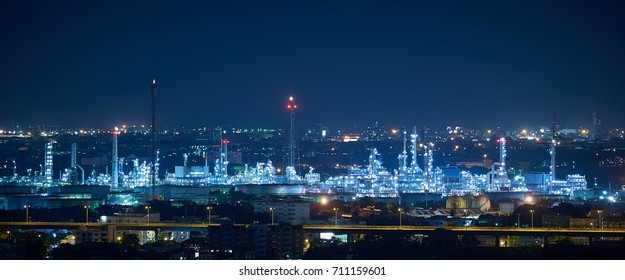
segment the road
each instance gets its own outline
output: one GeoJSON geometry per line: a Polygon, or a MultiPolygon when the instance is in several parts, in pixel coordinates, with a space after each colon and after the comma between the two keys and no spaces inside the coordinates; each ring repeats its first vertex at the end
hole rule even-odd
{"type": "MultiPolygon", "coordinates": [[[[14,230],[18,229],[27,230],[61,229],[74,230],[101,229],[109,227],[114,227],[118,230],[153,230],[157,231],[178,230],[205,230],[209,226],[206,224],[188,223],[87,223],[65,222],[0,222],[0,229],[7,230],[14,230]]],[[[625,229],[587,229],[565,228],[516,228],[494,227],[443,227],[443,228],[459,234],[488,235],[492,235],[501,236],[505,235],[542,236],[585,236],[589,237],[598,236],[604,236],[625,237],[625,229]]],[[[400,226],[346,225],[333,226],[335,225],[303,225],[304,232],[312,233],[327,232],[353,234],[399,232],[410,234],[428,234],[442,227],[421,226],[400,226]]],[[[212,224],[213,227],[219,224],[212,224]]]]}

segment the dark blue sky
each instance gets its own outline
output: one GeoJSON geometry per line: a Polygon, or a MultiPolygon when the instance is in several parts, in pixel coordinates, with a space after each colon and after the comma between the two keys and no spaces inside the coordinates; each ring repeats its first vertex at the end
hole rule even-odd
{"type": "Polygon", "coordinates": [[[231,125],[280,127],[286,124],[285,102],[291,94],[299,101],[298,123],[304,125],[322,122],[334,127],[352,124],[367,124],[376,120],[392,125],[435,125],[460,124],[473,127],[549,125],[553,108],[559,109],[560,121],[564,126],[589,125],[594,111],[609,125],[625,125],[625,1],[164,1],[26,1],[8,0],[0,2],[0,125],[27,124],[110,127],[120,123],[148,123],[150,116],[150,81],[156,77],[159,88],[159,123],[172,126],[231,125]]]}

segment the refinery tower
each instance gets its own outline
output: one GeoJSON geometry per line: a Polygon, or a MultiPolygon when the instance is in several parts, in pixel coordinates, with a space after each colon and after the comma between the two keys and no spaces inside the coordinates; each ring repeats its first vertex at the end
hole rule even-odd
{"type": "Polygon", "coordinates": [[[297,148],[296,136],[295,135],[294,117],[294,113],[298,106],[295,102],[293,96],[289,96],[289,101],[287,105],[287,109],[289,113],[289,130],[287,143],[288,143],[285,160],[286,164],[285,173],[287,181],[296,181],[300,179],[298,174],[301,174],[300,165],[299,152],[297,148]]]}

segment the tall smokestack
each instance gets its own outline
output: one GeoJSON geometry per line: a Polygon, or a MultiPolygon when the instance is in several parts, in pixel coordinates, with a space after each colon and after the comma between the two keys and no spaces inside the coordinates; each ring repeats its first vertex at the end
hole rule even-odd
{"type": "Polygon", "coordinates": [[[557,122],[557,112],[555,108],[553,111],[553,116],[552,133],[551,137],[550,154],[551,158],[550,169],[551,182],[552,181],[556,180],[556,147],[557,143],[556,136],[559,126],[557,122]]]}
{"type": "Polygon", "coordinates": [[[557,120],[557,110],[555,109],[553,109],[552,133],[555,138],[557,132],[560,128],[559,129],[559,124],[557,120]]]}
{"type": "Polygon", "coordinates": [[[153,79],[151,87],[152,105],[152,122],[151,126],[152,142],[152,164],[153,164],[151,180],[151,190],[153,191],[156,184],[157,168],[157,148],[156,135],[157,131],[156,122],[157,88],[155,79],[153,79]]]}
{"type": "Polygon", "coordinates": [[[72,143],[71,148],[71,168],[74,169],[76,168],[76,164],[77,158],[76,159],[77,149],[77,145],[76,143],[72,143]]]}
{"type": "Polygon", "coordinates": [[[119,133],[118,127],[115,127],[115,129],[113,132],[113,137],[112,158],[112,187],[115,189],[119,188],[118,187],[118,176],[119,172],[118,167],[119,169],[118,158],[118,147],[117,136],[119,133]]]}

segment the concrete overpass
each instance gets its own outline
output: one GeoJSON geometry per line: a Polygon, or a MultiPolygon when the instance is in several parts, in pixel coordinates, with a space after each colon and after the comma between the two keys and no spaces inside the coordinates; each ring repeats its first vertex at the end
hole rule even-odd
{"type": "Polygon", "coordinates": [[[164,230],[206,230],[209,224],[181,223],[93,223],[61,222],[0,222],[0,229],[7,230],[15,230],[19,229],[24,230],[46,230],[55,229],[78,230],[100,229],[108,227],[114,227],[119,230],[157,230],[155,231],[164,230]]]}
{"type": "Polygon", "coordinates": [[[305,225],[304,230],[311,233],[328,232],[332,232],[336,234],[369,233],[401,232],[407,234],[420,234],[427,235],[432,233],[437,229],[446,229],[460,235],[468,234],[475,235],[486,235],[501,236],[505,235],[516,236],[541,236],[545,237],[554,236],[571,236],[594,237],[620,237],[625,238],[625,229],[588,229],[566,228],[527,228],[505,227],[441,227],[419,226],[373,226],[349,225],[337,226],[315,225],[305,225]]]}
{"type": "MultiPolygon", "coordinates": [[[[555,236],[609,237],[616,237],[625,238],[625,229],[587,229],[565,228],[523,228],[501,227],[442,227],[420,226],[385,226],[363,225],[303,225],[304,232],[311,233],[331,232],[337,234],[351,234],[388,233],[392,232],[410,234],[421,234],[426,235],[431,234],[438,229],[445,229],[457,234],[462,235],[468,234],[472,235],[515,236],[540,236],[544,237],[555,236]]],[[[95,223],[60,222],[0,222],[0,230],[46,230],[55,229],[78,230],[101,230],[104,228],[114,228],[118,230],[188,231],[200,231],[208,229],[208,224],[204,223],[95,223]]],[[[218,226],[219,224],[212,223],[211,226],[218,226]]]]}

